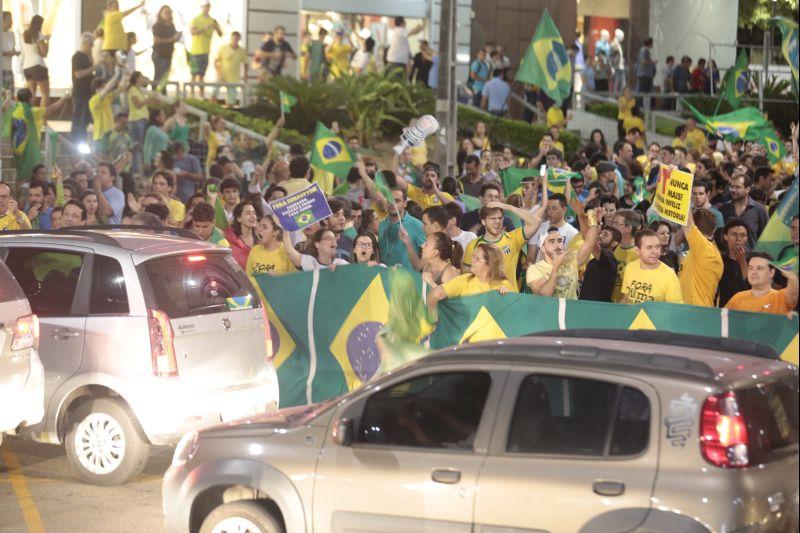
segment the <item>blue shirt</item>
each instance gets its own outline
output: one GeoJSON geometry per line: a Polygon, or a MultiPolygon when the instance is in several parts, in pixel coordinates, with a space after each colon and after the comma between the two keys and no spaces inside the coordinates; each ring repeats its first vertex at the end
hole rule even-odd
{"type": "Polygon", "coordinates": [[[113,186],[102,191],[104,196],[110,205],[113,213],[109,216],[108,225],[119,225],[121,223],[126,202],[124,193],[119,189],[113,186]]]}
{"type": "MultiPolygon", "coordinates": [[[[202,169],[198,158],[190,154],[186,154],[182,160],[174,159],[174,166],[176,170],[197,174],[202,174],[202,169]]],[[[177,180],[177,195],[185,204],[196,191],[196,181],[179,176],[177,180]]]]}
{"type": "Polygon", "coordinates": [[[510,85],[504,81],[502,77],[496,76],[486,83],[482,92],[483,96],[488,97],[488,103],[487,107],[488,111],[500,112],[507,110],[507,99],[510,92],[510,85]]]}
{"type": "Polygon", "coordinates": [[[479,79],[473,79],[471,85],[474,91],[481,93],[486,83],[482,78],[488,78],[490,74],[490,67],[486,62],[475,59],[471,65],[470,71],[475,73],[479,79]]]}
{"type": "Polygon", "coordinates": [[[31,221],[32,229],[39,229],[48,230],[52,229],[52,221],[51,217],[53,209],[48,207],[47,209],[40,211],[35,219],[31,221]]]}
{"type": "MultiPolygon", "coordinates": [[[[392,223],[391,218],[387,217],[379,224],[379,244],[381,251],[382,262],[388,266],[399,265],[414,270],[410,260],[405,246],[399,237],[400,226],[400,222],[392,223]]],[[[417,254],[419,254],[420,249],[426,238],[421,221],[411,216],[405,212],[402,221],[402,226],[409,235],[410,239],[417,254]]]]}

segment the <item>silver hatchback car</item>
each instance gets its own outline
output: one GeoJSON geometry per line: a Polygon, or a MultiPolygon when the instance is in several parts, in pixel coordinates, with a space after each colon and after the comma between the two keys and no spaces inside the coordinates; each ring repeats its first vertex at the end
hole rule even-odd
{"type": "MultiPolygon", "coordinates": [[[[798,369],[782,361],[737,354],[720,340],[649,332],[624,332],[624,341],[598,332],[597,338],[531,337],[456,347],[428,356],[336,400],[186,434],[177,449],[162,486],[166,523],[170,531],[330,532],[572,532],[655,531],[796,531],[798,511],[798,369]]],[[[738,351],[759,348],[742,342],[738,351]]]]}
{"type": "Polygon", "coordinates": [[[0,444],[4,433],[17,431],[24,427],[39,423],[43,419],[44,409],[44,371],[38,355],[39,325],[37,316],[32,314],[28,300],[12,274],[3,263],[0,263],[0,444]]]}
{"type": "Polygon", "coordinates": [[[13,232],[0,235],[0,257],[15,276],[38,317],[41,332],[40,353],[45,373],[44,422],[26,429],[22,434],[42,442],[64,443],[70,463],[85,481],[107,485],[124,483],[142,470],[148,457],[149,445],[173,445],[188,431],[244,416],[275,410],[278,402],[278,382],[271,360],[269,331],[258,295],[228,249],[195,239],[122,229],[45,232],[13,232]]]}

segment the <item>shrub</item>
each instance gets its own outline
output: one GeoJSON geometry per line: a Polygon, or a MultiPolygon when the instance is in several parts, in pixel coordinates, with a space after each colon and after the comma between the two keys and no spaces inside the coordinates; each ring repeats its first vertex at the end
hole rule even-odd
{"type": "Polygon", "coordinates": [[[618,116],[618,105],[610,103],[594,101],[589,103],[585,106],[585,110],[588,112],[611,119],[616,121],[618,116]]]}
{"type": "MultiPolygon", "coordinates": [[[[514,151],[530,157],[536,154],[542,136],[550,130],[543,124],[530,124],[524,121],[506,118],[499,118],[471,107],[460,105],[458,109],[458,132],[463,136],[470,135],[478,121],[486,122],[489,132],[489,136],[495,145],[507,145],[514,151]]],[[[559,139],[564,145],[566,158],[571,159],[581,147],[581,139],[573,133],[568,131],[563,131],[559,139]]]]}

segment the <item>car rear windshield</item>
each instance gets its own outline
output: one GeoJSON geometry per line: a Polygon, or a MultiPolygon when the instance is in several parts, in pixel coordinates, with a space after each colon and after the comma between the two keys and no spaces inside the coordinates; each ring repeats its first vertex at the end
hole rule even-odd
{"type": "Polygon", "coordinates": [[[796,446],[798,442],[798,379],[796,374],[779,380],[765,383],[760,383],[755,386],[737,390],[736,393],[739,407],[747,426],[749,440],[748,453],[751,464],[762,464],[781,459],[788,454],[796,453],[796,446]]]}
{"type": "Polygon", "coordinates": [[[13,275],[4,263],[0,262],[0,303],[1,303],[25,299],[26,297],[13,275]]]}
{"type": "Polygon", "coordinates": [[[242,269],[229,254],[217,253],[204,253],[164,257],[147,261],[142,267],[151,288],[148,305],[164,312],[171,318],[178,318],[222,312],[251,309],[261,307],[258,295],[242,269]]]}

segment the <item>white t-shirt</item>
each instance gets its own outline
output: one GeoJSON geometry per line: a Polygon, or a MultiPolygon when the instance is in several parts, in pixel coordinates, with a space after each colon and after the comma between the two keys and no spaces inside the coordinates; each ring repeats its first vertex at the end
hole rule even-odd
{"type": "Polygon", "coordinates": [[[389,47],[387,53],[387,63],[399,63],[406,64],[411,57],[410,48],[408,40],[406,27],[394,27],[389,34],[389,47]]]}
{"type": "MultiPolygon", "coordinates": [[[[544,221],[534,235],[528,242],[530,247],[532,245],[537,247],[537,258],[532,258],[534,259],[533,263],[543,259],[544,256],[539,254],[538,249],[542,236],[547,234],[550,225],[549,221],[544,221]]],[[[559,232],[564,238],[564,245],[565,249],[569,244],[570,240],[580,232],[570,224],[566,223],[559,228],[558,227],[559,232]]]]}
{"type": "MultiPolygon", "coordinates": [[[[2,48],[3,52],[7,52],[15,49],[15,37],[13,32],[9,31],[2,31],[2,48]]],[[[12,69],[12,56],[4,57],[3,55],[2,60],[2,70],[11,71],[12,69]]]]}
{"type": "Polygon", "coordinates": [[[370,54],[363,50],[359,50],[354,54],[351,64],[352,69],[357,69],[361,72],[366,72],[370,64],[371,54],[370,54]]]}
{"type": "Polygon", "coordinates": [[[44,58],[40,55],[37,44],[43,40],[41,37],[37,43],[30,44],[23,41],[22,44],[22,56],[23,60],[22,68],[27,69],[36,66],[40,66],[47,67],[44,58]]]}
{"type": "Polygon", "coordinates": [[[457,236],[452,238],[453,241],[457,242],[462,246],[462,250],[466,250],[467,245],[473,240],[477,238],[477,236],[475,233],[468,231],[463,231],[457,236]]]}
{"type": "MultiPolygon", "coordinates": [[[[305,254],[301,254],[301,269],[304,271],[312,271],[317,269],[321,269],[328,268],[328,265],[323,265],[314,257],[310,255],[305,254]]],[[[340,265],[348,265],[349,263],[343,259],[337,258],[333,258],[332,264],[339,266],[340,265]]]]}

